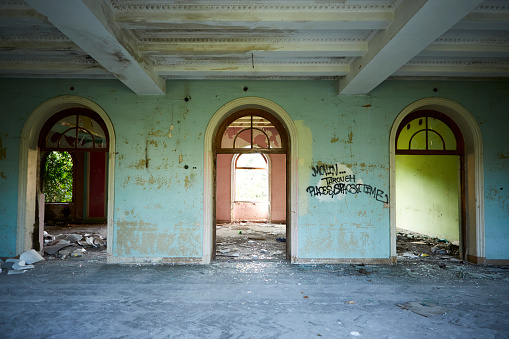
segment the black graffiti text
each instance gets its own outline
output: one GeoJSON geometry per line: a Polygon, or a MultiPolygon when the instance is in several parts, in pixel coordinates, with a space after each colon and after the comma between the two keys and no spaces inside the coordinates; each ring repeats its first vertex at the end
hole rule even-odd
{"type": "Polygon", "coordinates": [[[316,177],[318,173],[321,176],[325,175],[330,176],[337,176],[341,174],[345,174],[347,172],[343,171],[339,171],[338,166],[337,164],[333,165],[320,165],[314,166],[311,168],[313,172],[311,176],[316,177]]]}
{"type": "Polygon", "coordinates": [[[340,194],[364,194],[368,195],[377,201],[388,203],[388,195],[383,193],[385,192],[370,185],[355,183],[346,183],[340,182],[338,183],[330,184],[322,186],[307,186],[306,192],[310,194],[311,197],[322,196],[329,196],[332,198],[340,194]]]}

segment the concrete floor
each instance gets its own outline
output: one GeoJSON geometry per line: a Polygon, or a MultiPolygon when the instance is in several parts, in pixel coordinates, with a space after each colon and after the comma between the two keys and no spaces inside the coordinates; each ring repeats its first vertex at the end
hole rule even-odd
{"type": "Polygon", "coordinates": [[[155,266],[133,266],[105,264],[101,258],[85,256],[81,258],[54,259],[35,264],[35,269],[19,275],[0,274],[0,338],[7,338],[317,338],[346,338],[350,337],[381,338],[509,338],[509,269],[500,267],[475,266],[456,262],[439,265],[433,262],[409,261],[390,266],[318,265],[292,265],[285,262],[263,261],[219,262],[211,265],[155,266]],[[423,300],[434,302],[448,310],[446,314],[427,317],[399,308],[397,304],[423,300]]]}

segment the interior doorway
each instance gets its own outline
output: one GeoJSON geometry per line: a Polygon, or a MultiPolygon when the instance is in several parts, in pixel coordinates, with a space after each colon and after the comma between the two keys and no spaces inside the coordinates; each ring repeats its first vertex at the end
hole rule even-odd
{"type": "Polygon", "coordinates": [[[90,110],[82,108],[72,108],[57,112],[47,120],[40,131],[38,145],[40,152],[40,163],[38,193],[40,201],[38,215],[39,234],[44,233],[44,237],[39,242],[47,254],[58,256],[60,251],[66,248],[67,252],[70,247],[94,249],[105,251],[107,227],[107,190],[109,139],[108,129],[100,116],[96,113],[90,110]],[[94,243],[96,237],[101,246],[94,243]]]}
{"type": "Polygon", "coordinates": [[[288,237],[289,229],[287,221],[287,186],[288,168],[287,161],[288,143],[286,132],[281,123],[272,115],[262,109],[246,109],[234,113],[223,122],[217,132],[214,150],[215,164],[215,189],[214,254],[216,260],[283,260],[287,258],[288,237]]]}
{"type": "Polygon", "coordinates": [[[456,258],[466,259],[466,227],[464,147],[463,137],[459,128],[451,118],[440,112],[432,110],[420,110],[407,115],[401,122],[396,133],[395,148],[396,221],[397,233],[397,256],[403,259],[428,258],[439,259],[456,258]]]}

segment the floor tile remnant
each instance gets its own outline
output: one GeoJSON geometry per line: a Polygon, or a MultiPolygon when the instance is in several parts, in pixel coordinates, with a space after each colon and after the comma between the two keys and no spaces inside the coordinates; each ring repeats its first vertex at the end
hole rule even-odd
{"type": "Polygon", "coordinates": [[[402,304],[397,305],[403,309],[409,310],[417,314],[427,317],[435,316],[438,315],[442,315],[448,312],[448,310],[440,306],[436,303],[431,301],[424,300],[419,301],[413,301],[402,304]]]}

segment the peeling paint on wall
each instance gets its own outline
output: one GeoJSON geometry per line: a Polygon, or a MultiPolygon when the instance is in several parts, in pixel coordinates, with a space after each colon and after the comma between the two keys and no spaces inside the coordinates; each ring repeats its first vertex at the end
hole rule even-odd
{"type": "MultiPolygon", "coordinates": [[[[313,155],[313,141],[311,129],[305,125],[304,120],[298,120],[294,122],[296,128],[299,141],[298,158],[298,188],[304,188],[308,185],[311,175],[311,166],[313,155]]],[[[299,194],[299,214],[307,214],[308,208],[308,194],[299,194]]]]}

